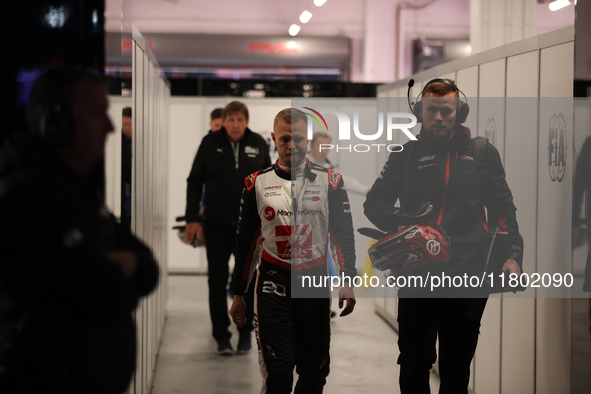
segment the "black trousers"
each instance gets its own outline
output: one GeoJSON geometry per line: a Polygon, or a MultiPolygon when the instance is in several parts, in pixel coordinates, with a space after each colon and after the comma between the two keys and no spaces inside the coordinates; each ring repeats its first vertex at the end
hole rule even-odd
{"type": "Polygon", "coordinates": [[[295,366],[298,377],[295,389],[295,394],[321,394],[329,371],[330,358],[329,354],[330,338],[330,298],[291,298],[290,285],[290,272],[263,261],[259,270],[257,281],[255,325],[260,356],[259,360],[263,383],[262,394],[284,394],[291,393],[293,382],[293,371],[295,366]]]}
{"type": "MultiPolygon", "coordinates": [[[[212,335],[218,341],[229,339],[232,336],[228,328],[231,322],[229,317],[227,301],[227,294],[226,290],[229,279],[229,259],[234,250],[236,237],[236,226],[218,224],[205,222],[203,228],[206,245],[206,250],[208,266],[209,306],[212,325],[212,335]]],[[[253,329],[252,321],[253,313],[253,291],[246,293],[245,298],[247,308],[246,313],[249,322],[243,327],[238,329],[241,335],[249,334],[253,329]]]]}
{"type": "Polygon", "coordinates": [[[436,349],[436,340],[439,335],[439,369],[441,381],[439,393],[467,394],[470,375],[470,365],[476,349],[479,334],[480,322],[488,298],[400,298],[398,313],[400,355],[398,359],[400,366],[400,386],[402,394],[430,394],[429,384],[430,370],[437,358],[436,349]]]}

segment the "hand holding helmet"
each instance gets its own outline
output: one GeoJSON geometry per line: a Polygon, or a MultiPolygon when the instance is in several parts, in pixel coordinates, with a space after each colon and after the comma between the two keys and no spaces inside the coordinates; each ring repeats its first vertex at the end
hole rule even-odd
{"type": "Polygon", "coordinates": [[[452,254],[449,237],[441,226],[433,227],[424,224],[433,208],[432,204],[426,203],[417,212],[409,214],[398,208],[385,214],[392,216],[392,230],[386,233],[372,228],[359,228],[358,233],[379,240],[367,250],[372,263],[372,267],[381,271],[389,271],[390,275],[400,276],[401,275],[420,274],[434,268],[439,269],[451,258],[452,254]],[[410,226],[399,232],[398,226],[410,226]]]}

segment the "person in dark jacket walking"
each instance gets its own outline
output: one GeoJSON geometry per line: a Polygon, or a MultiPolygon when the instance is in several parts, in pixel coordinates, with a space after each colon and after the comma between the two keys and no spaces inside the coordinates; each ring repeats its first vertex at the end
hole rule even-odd
{"type": "MultiPolygon", "coordinates": [[[[217,351],[221,355],[233,355],[233,349],[230,343],[231,334],[228,329],[230,324],[226,296],[226,289],[229,277],[229,259],[234,250],[241,195],[244,178],[250,174],[271,165],[268,146],[262,137],[248,128],[249,114],[246,105],[234,100],[223,109],[223,128],[204,137],[199,148],[187,181],[186,228],[186,237],[189,243],[193,243],[194,237],[205,238],[208,267],[209,305],[212,324],[212,334],[218,345],[217,351]],[[203,214],[200,214],[200,205],[204,184],[205,188],[203,203],[205,207],[203,214]]],[[[241,353],[248,352],[251,348],[251,333],[253,329],[252,320],[248,324],[241,328],[237,351],[241,353]]],[[[252,298],[247,303],[252,318],[252,298]]]]}
{"type": "Polygon", "coordinates": [[[150,251],[110,214],[104,205],[103,194],[89,178],[103,162],[105,137],[114,129],[107,114],[108,103],[102,78],[82,69],[70,68],[61,70],[53,69],[38,77],[32,91],[29,104],[30,136],[15,136],[6,140],[0,148],[0,264],[0,393],[122,393],[127,389],[135,368],[136,354],[136,330],[132,315],[140,297],[147,295],[156,287],[159,274],[158,267],[150,251]]]}
{"type": "Polygon", "coordinates": [[[222,119],[223,108],[215,108],[210,114],[210,129],[207,134],[220,130],[223,125],[223,117],[222,119]]]}
{"type": "MultiPolygon", "coordinates": [[[[449,236],[453,254],[444,271],[447,276],[481,275],[485,270],[486,257],[490,242],[487,236],[488,225],[497,227],[505,274],[521,273],[522,239],[519,233],[512,196],[508,187],[498,151],[487,143],[488,172],[485,176],[475,167],[475,141],[471,139],[470,131],[461,125],[468,114],[468,106],[459,99],[459,90],[453,81],[445,79],[435,79],[426,84],[422,94],[422,104],[415,114],[423,124],[417,141],[409,141],[401,152],[392,153],[370,191],[364,204],[365,213],[369,220],[379,228],[386,231],[394,230],[392,216],[394,205],[398,199],[405,212],[416,212],[425,202],[431,202],[434,208],[430,218],[430,225],[442,226],[449,236]],[[488,223],[485,214],[485,206],[488,213],[488,223]]],[[[398,311],[400,382],[401,392],[416,394],[429,393],[429,371],[436,358],[435,342],[439,336],[439,363],[441,382],[440,393],[467,393],[470,373],[470,364],[476,348],[481,318],[486,304],[488,294],[466,289],[462,292],[427,292],[416,289],[404,288],[399,290],[399,307],[398,311]],[[451,294],[459,298],[442,298],[451,294]]]]}

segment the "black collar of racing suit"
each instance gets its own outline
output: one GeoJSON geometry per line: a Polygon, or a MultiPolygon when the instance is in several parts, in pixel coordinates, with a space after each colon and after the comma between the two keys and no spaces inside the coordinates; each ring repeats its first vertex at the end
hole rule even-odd
{"type": "MultiPolygon", "coordinates": [[[[275,173],[281,178],[287,180],[292,180],[293,174],[280,168],[277,159],[277,162],[273,165],[275,173]]],[[[313,183],[316,179],[316,174],[312,172],[311,168],[311,164],[307,157],[306,159],[305,157],[306,165],[304,169],[304,174],[307,179],[313,183]]]]}

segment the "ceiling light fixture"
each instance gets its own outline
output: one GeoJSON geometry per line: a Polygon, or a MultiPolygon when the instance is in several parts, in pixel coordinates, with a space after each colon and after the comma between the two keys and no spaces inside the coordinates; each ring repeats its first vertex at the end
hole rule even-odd
{"type": "Polygon", "coordinates": [[[300,16],[299,21],[300,19],[300,22],[305,24],[306,23],[311,19],[312,15],[309,11],[305,10],[304,10],[300,16]]]}
{"type": "Polygon", "coordinates": [[[298,34],[300,30],[300,26],[296,24],[292,24],[289,29],[289,31],[288,31],[291,36],[296,36],[298,34]]]}
{"type": "Polygon", "coordinates": [[[556,11],[570,5],[570,1],[568,0],[555,0],[549,4],[549,9],[552,11],[556,11]]]}
{"type": "Polygon", "coordinates": [[[327,0],[314,0],[314,4],[319,7],[323,5],[327,0]]]}

